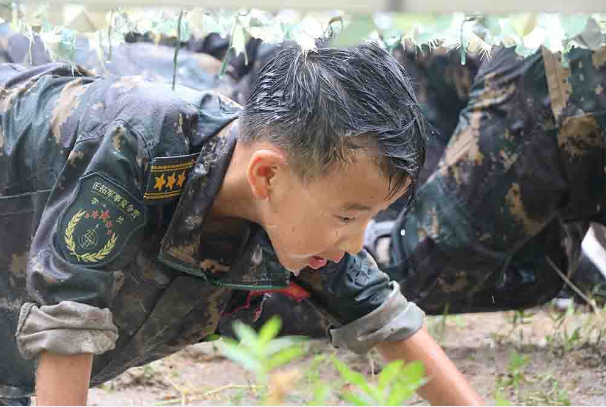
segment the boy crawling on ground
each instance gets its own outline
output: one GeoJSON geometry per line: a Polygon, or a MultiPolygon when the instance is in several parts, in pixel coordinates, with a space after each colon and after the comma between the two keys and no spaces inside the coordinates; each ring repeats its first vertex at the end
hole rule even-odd
{"type": "Polygon", "coordinates": [[[0,135],[0,316],[0,395],[7,404],[25,403],[36,392],[38,404],[85,404],[88,388],[112,379],[129,368],[151,362],[211,337],[221,316],[246,306],[253,314],[260,304],[258,292],[285,289],[309,300],[333,322],[327,329],[332,343],[361,354],[376,346],[387,359],[421,360],[431,379],[419,392],[433,404],[482,404],[481,400],[422,326],[423,312],[402,297],[400,290],[362,249],[364,228],[374,215],[414,188],[415,180],[424,160],[424,121],[404,69],[378,46],[369,44],[346,50],[322,49],[307,53],[293,47],[283,51],[263,69],[244,109],[218,94],[145,82],[137,78],[101,79],[67,65],[53,64],[30,69],[8,64],[0,68],[2,128],[0,135]]]}

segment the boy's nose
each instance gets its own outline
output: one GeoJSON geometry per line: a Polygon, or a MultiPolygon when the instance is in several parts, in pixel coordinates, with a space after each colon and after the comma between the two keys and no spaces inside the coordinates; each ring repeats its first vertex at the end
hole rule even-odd
{"type": "Polygon", "coordinates": [[[344,251],[351,254],[356,254],[363,249],[364,237],[364,228],[362,228],[360,232],[349,235],[346,239],[343,240],[342,245],[338,248],[344,251]]]}

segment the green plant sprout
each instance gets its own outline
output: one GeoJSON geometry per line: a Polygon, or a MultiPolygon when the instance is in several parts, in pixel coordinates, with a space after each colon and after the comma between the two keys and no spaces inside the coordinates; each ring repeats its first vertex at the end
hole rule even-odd
{"type": "Polygon", "coordinates": [[[234,331],[240,342],[230,338],[224,338],[218,347],[223,355],[254,374],[258,386],[261,390],[265,405],[268,401],[269,395],[267,391],[270,375],[273,371],[286,365],[295,359],[304,355],[304,350],[301,345],[305,337],[286,337],[276,338],[281,328],[281,321],[279,317],[274,316],[262,326],[258,333],[249,326],[239,321],[234,322],[234,331]]]}
{"type": "Polygon", "coordinates": [[[366,406],[376,405],[393,406],[402,405],[403,402],[409,399],[414,395],[416,390],[428,381],[424,378],[425,370],[422,362],[413,362],[405,365],[403,361],[393,361],[386,365],[378,376],[376,385],[371,384],[362,374],[354,371],[345,364],[334,357],[332,359],[334,364],[344,379],[356,387],[356,391],[344,390],[341,395],[344,400],[355,405],[366,406]]]}

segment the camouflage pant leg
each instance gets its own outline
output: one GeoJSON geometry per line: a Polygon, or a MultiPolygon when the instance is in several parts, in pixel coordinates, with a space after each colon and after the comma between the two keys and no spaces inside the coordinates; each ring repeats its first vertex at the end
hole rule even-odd
{"type": "Polygon", "coordinates": [[[562,219],[589,218],[595,214],[602,200],[604,185],[603,139],[605,103],[599,83],[605,84],[606,67],[592,62],[596,54],[585,51],[572,54],[570,72],[557,72],[557,79],[572,84],[563,97],[554,92],[554,76],[544,52],[524,59],[518,57],[511,48],[496,53],[491,61],[482,67],[476,78],[468,105],[461,114],[457,128],[435,172],[418,192],[416,205],[409,215],[400,219],[392,237],[392,265],[387,271],[400,282],[406,296],[428,310],[442,309],[448,302],[454,312],[484,311],[528,306],[543,302],[557,293],[562,285],[547,259],[564,266],[566,261],[560,238],[562,219]]]}
{"type": "Polygon", "coordinates": [[[30,406],[31,404],[31,400],[29,397],[19,398],[1,398],[0,396],[0,406],[30,406]]]}

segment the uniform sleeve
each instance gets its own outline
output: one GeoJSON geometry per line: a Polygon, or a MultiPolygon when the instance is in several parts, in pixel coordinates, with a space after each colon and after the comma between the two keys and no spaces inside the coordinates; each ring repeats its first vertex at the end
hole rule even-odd
{"type": "Polygon", "coordinates": [[[144,139],[123,121],[118,120],[100,128],[98,132],[79,136],[57,180],[41,217],[39,226],[33,238],[27,270],[27,286],[30,302],[23,305],[16,334],[18,344],[23,357],[34,358],[40,351],[45,350],[60,354],[100,353],[113,349],[119,333],[109,310],[113,296],[119,289],[124,276],[121,270],[130,262],[139,245],[146,216],[142,198],[148,157],[144,139]]]}
{"type": "Polygon", "coordinates": [[[390,341],[405,340],[419,330],[423,324],[424,314],[414,303],[407,301],[401,293],[398,283],[390,280],[388,276],[380,270],[372,257],[364,251],[354,256],[348,254],[338,263],[330,263],[319,271],[304,270],[297,278],[297,283],[311,293],[310,300],[317,309],[327,315],[333,326],[329,327],[328,331],[332,345],[341,348],[346,348],[358,354],[364,354],[382,341],[390,341]]]}

